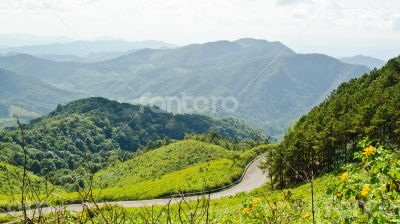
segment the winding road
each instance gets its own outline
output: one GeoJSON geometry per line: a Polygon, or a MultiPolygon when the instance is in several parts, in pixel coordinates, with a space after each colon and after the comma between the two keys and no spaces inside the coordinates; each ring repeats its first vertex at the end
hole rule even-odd
{"type": "MultiPolygon", "coordinates": [[[[233,196],[241,192],[249,192],[255,189],[264,185],[268,180],[263,170],[259,168],[260,163],[266,158],[263,157],[259,157],[252,162],[248,167],[242,179],[238,184],[224,190],[210,194],[210,199],[217,199],[229,196],[233,196]]],[[[177,203],[182,199],[178,197],[178,198],[152,199],[148,200],[126,201],[111,202],[101,203],[97,203],[98,206],[101,207],[105,205],[113,205],[126,208],[137,207],[141,207],[157,205],[164,205],[168,203],[177,203]]],[[[66,209],[70,211],[81,211],[84,205],[80,204],[70,204],[72,205],[67,205],[66,209]]],[[[47,214],[52,212],[55,208],[43,208],[42,213],[47,214]]],[[[197,196],[190,196],[185,198],[189,200],[197,199],[197,196]]],[[[89,207],[92,207],[92,204],[85,204],[89,207]]]]}

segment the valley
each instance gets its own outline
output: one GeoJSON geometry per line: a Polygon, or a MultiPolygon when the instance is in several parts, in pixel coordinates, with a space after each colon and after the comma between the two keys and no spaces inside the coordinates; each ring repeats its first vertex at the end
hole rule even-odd
{"type": "MultiPolygon", "coordinates": [[[[361,65],[352,65],[344,63],[330,56],[319,54],[298,54],[281,43],[248,38],[244,38],[234,41],[219,41],[201,44],[193,44],[172,49],[143,49],[109,60],[100,60],[94,63],[64,62],[47,60],[24,54],[6,55],[0,57],[0,67],[22,75],[31,77],[53,85],[60,89],[71,92],[80,97],[99,96],[135,104],[154,104],[169,112],[211,114],[218,117],[231,117],[239,114],[249,120],[253,126],[263,130],[273,137],[280,140],[292,122],[318,104],[341,83],[360,76],[369,71],[368,67],[361,65]],[[185,108],[181,111],[174,107],[170,109],[159,102],[158,98],[175,97],[180,98],[185,95],[193,97],[232,97],[240,103],[238,109],[232,112],[220,106],[214,110],[202,107],[192,110],[185,108]],[[274,61],[267,74],[259,76],[259,72],[272,61],[274,61]],[[274,58],[284,50],[286,52],[275,62],[274,58]],[[248,88],[246,84],[255,81],[255,85],[248,88]]],[[[56,104],[48,101],[49,106],[55,108],[56,104]]],[[[51,111],[47,110],[43,114],[51,111]]]]}
{"type": "MultiPolygon", "coordinates": [[[[289,50],[267,76],[250,88],[257,96],[244,94],[240,96],[239,114],[231,116],[223,111],[196,113],[176,113],[126,96],[130,94],[117,95],[120,88],[112,87],[112,91],[93,86],[81,92],[74,83],[78,74],[90,85],[108,72],[90,63],[50,61],[25,55],[23,60],[17,55],[0,57],[0,65],[7,68],[1,71],[4,88],[0,89],[4,126],[0,133],[0,224],[27,218],[40,223],[53,223],[57,220],[70,220],[74,223],[166,223],[209,223],[261,223],[267,219],[272,223],[312,223],[317,219],[353,223],[377,222],[386,223],[397,219],[400,164],[398,154],[400,58],[391,59],[381,68],[370,71],[364,66],[346,64],[324,55],[301,55],[289,50]],[[273,122],[272,127],[286,131],[268,132],[264,122],[273,122]],[[59,72],[59,77],[50,75],[64,66],[69,69],[59,72]],[[40,70],[32,70],[30,66],[39,64],[40,70]],[[95,76],[82,74],[83,68],[95,76]],[[85,97],[86,91],[98,96],[85,97]],[[277,102],[270,108],[264,103],[277,102]],[[22,121],[20,126],[8,122],[22,121]],[[10,118],[10,114],[18,114],[17,118],[10,118]],[[272,113],[263,113],[267,107],[272,113]],[[298,108],[291,100],[302,105],[298,108]],[[289,113],[281,113],[289,107],[289,113]],[[383,207],[382,202],[390,204],[383,207]]],[[[172,96],[193,82],[195,88],[187,91],[195,97],[234,94],[246,80],[238,74],[234,75],[228,71],[242,71],[238,66],[252,67],[246,63],[261,64],[256,60],[272,59],[266,52],[279,52],[284,46],[279,43],[250,39],[233,40],[166,49],[145,49],[108,61],[134,83],[146,76],[149,82],[136,89],[142,93],[152,90],[156,94],[172,96]],[[215,67],[214,61],[219,61],[220,68],[215,67]],[[261,55],[244,58],[257,52],[261,55]],[[167,72],[173,68],[175,77],[167,72]],[[160,88],[162,82],[169,88],[160,88]],[[161,83],[151,83],[153,78],[161,83]],[[226,59],[229,65],[222,65],[226,59]],[[218,76],[217,71],[226,75],[218,76]],[[229,81],[233,88],[228,88],[229,81]]]]}

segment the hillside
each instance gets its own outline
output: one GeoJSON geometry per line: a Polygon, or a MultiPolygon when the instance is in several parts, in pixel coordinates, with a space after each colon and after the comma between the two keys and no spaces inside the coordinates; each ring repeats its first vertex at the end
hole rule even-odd
{"type": "MultiPolygon", "coordinates": [[[[260,145],[256,147],[252,147],[248,146],[244,149],[237,149],[229,150],[217,145],[193,140],[183,140],[149,151],[140,152],[131,159],[124,162],[118,162],[96,172],[93,179],[94,194],[99,201],[120,201],[146,199],[154,199],[184,193],[200,192],[226,186],[238,180],[244,172],[246,165],[256,157],[272,147],[272,145],[260,145]]],[[[77,201],[79,197],[77,193],[72,192],[62,195],[72,201],[77,201]]]]}
{"type": "MultiPolygon", "coordinates": [[[[350,65],[328,56],[317,54],[298,54],[279,42],[272,42],[247,38],[234,41],[220,41],[202,44],[194,44],[173,49],[145,49],[114,59],[106,61],[107,66],[103,63],[92,63],[86,64],[62,62],[56,62],[19,55],[6,57],[0,57],[0,65],[7,69],[23,74],[29,74],[64,88],[94,96],[101,96],[122,101],[136,103],[151,103],[151,97],[164,96],[178,96],[182,94],[189,96],[220,97],[236,97],[240,103],[240,107],[236,112],[250,120],[254,124],[279,138],[293,121],[319,103],[334,89],[341,83],[360,76],[370,70],[366,66],[350,65]],[[258,76],[261,71],[274,61],[263,75],[258,76]],[[284,50],[286,51],[278,59],[274,60],[284,50]],[[250,82],[254,82],[250,88],[245,88],[250,82]],[[132,89],[138,94],[132,93],[132,89]]],[[[224,111],[220,106],[216,111],[196,111],[219,116],[232,116],[231,112],[224,111]]]]}
{"type": "MultiPolygon", "coordinates": [[[[353,161],[353,153],[358,150],[357,143],[367,136],[374,143],[378,143],[393,148],[400,144],[400,62],[400,58],[394,58],[383,67],[359,78],[343,84],[322,103],[301,119],[287,133],[281,145],[281,155],[294,169],[308,171],[312,169],[320,172],[329,171],[344,163],[353,161]]],[[[275,158],[274,174],[281,183],[301,181],[299,176],[282,162],[280,158],[275,158]]]]}
{"type": "Polygon", "coordinates": [[[124,186],[145,180],[156,179],[166,174],[186,168],[196,164],[223,158],[231,158],[239,153],[227,150],[219,146],[191,140],[184,140],[153,150],[142,155],[137,156],[131,160],[121,163],[113,165],[96,173],[95,180],[99,186],[109,187],[124,186]]]}
{"type": "Polygon", "coordinates": [[[348,57],[340,58],[341,61],[346,63],[358,65],[363,65],[369,67],[370,69],[374,69],[375,68],[379,69],[384,66],[386,62],[380,59],[375,58],[367,56],[362,55],[358,55],[353,57],[348,57]]]}
{"type": "MultiPolygon", "coordinates": [[[[15,54],[11,55],[6,55],[0,56],[0,67],[5,69],[27,77],[38,79],[44,82],[48,83],[67,89],[72,88],[67,85],[62,86],[61,84],[68,80],[71,74],[73,74],[76,69],[83,65],[79,63],[71,62],[56,62],[48,60],[35,57],[30,55],[24,54],[15,54]]],[[[80,91],[76,89],[76,92],[80,91]]]]}
{"type": "MultiPolygon", "coordinates": [[[[186,133],[205,133],[216,130],[221,136],[235,138],[252,137],[247,127],[234,120],[220,120],[198,115],[176,115],[154,111],[154,108],[120,103],[102,98],[89,98],[72,102],[64,106],[60,106],[48,115],[32,121],[24,127],[25,131],[27,147],[31,148],[28,153],[31,159],[31,170],[38,174],[50,174],[55,177],[54,181],[59,184],[68,183],[74,170],[90,162],[93,172],[119,160],[125,160],[130,157],[132,153],[158,140],[171,141],[168,139],[183,139],[186,133]]],[[[21,154],[20,150],[9,150],[13,143],[20,144],[18,131],[14,129],[8,129],[0,132],[0,141],[8,153],[2,159],[16,165],[21,165],[21,154]]]]}
{"type": "Polygon", "coordinates": [[[65,103],[74,99],[75,99],[81,95],[74,93],[59,89],[43,82],[30,77],[22,76],[6,70],[0,69],[0,118],[12,117],[13,114],[17,114],[24,118],[28,119],[34,117],[38,117],[39,115],[47,113],[54,109],[58,104],[65,103]]]}
{"type": "MultiPolygon", "coordinates": [[[[21,193],[23,172],[22,168],[17,167],[10,165],[6,163],[0,162],[0,208],[4,208],[6,204],[11,205],[9,200],[15,197],[21,193]]],[[[46,181],[44,179],[37,176],[31,173],[28,173],[27,178],[27,182],[29,183],[31,190],[44,190],[46,181]]]]}
{"type": "Polygon", "coordinates": [[[117,163],[110,166],[97,172],[94,177],[95,185],[97,189],[102,189],[98,198],[110,200],[144,199],[155,198],[172,194],[201,191],[204,189],[212,189],[229,184],[241,176],[245,165],[249,159],[253,158],[256,154],[242,154],[238,151],[228,150],[212,144],[191,140],[184,140],[147,152],[123,163],[117,163]]]}

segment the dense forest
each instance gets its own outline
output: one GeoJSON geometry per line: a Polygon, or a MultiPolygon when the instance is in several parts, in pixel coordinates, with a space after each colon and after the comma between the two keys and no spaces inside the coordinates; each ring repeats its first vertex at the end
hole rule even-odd
{"type": "MultiPolygon", "coordinates": [[[[56,110],[45,116],[32,121],[28,124],[24,125],[26,146],[29,154],[29,169],[36,174],[55,177],[53,183],[62,184],[67,181],[62,179],[82,165],[82,161],[91,161],[94,172],[116,161],[124,161],[132,157],[138,149],[157,147],[161,139],[165,144],[175,139],[184,139],[186,134],[200,134],[212,131],[223,137],[236,138],[246,138],[252,136],[251,130],[238,121],[230,119],[219,120],[199,115],[175,115],[159,111],[157,108],[126,104],[123,104],[103,98],[88,98],[72,102],[64,106],[58,106],[56,110]]],[[[0,131],[0,147],[1,153],[0,160],[16,166],[21,166],[23,162],[23,156],[19,131],[17,128],[10,128],[0,131]]]]}
{"type": "Polygon", "coordinates": [[[273,162],[269,170],[274,177],[275,182],[283,184],[300,182],[304,176],[311,171],[323,172],[332,170],[345,163],[354,161],[353,153],[358,150],[357,143],[367,137],[373,142],[382,144],[391,148],[400,144],[400,57],[388,61],[386,66],[347,83],[344,83],[323,102],[308,114],[300,118],[286,134],[280,146],[280,157],[274,153],[270,153],[273,162]]]}

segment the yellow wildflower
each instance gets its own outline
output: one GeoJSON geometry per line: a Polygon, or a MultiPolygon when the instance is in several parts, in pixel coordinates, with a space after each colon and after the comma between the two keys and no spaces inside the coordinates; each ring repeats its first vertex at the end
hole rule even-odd
{"type": "Polygon", "coordinates": [[[305,212],[307,213],[303,214],[302,218],[305,219],[306,219],[310,216],[309,212],[305,212]]]}
{"type": "Polygon", "coordinates": [[[340,177],[340,181],[342,182],[346,181],[349,175],[348,172],[343,173],[340,177]]]}
{"type": "Polygon", "coordinates": [[[238,210],[236,213],[236,216],[239,220],[240,216],[240,212],[238,210]]]}
{"type": "Polygon", "coordinates": [[[258,205],[261,201],[262,200],[258,198],[254,198],[252,201],[251,205],[253,208],[258,206],[258,205]]]}
{"type": "Polygon", "coordinates": [[[367,196],[369,194],[370,190],[370,188],[368,184],[365,184],[363,187],[362,191],[361,192],[362,197],[363,196],[367,196]]]}
{"type": "Polygon", "coordinates": [[[251,208],[244,208],[243,211],[245,214],[250,214],[252,210],[251,208]]]}
{"type": "Polygon", "coordinates": [[[363,154],[366,156],[364,157],[368,157],[374,154],[375,152],[375,148],[371,146],[370,146],[366,148],[365,147],[363,154]]]}

